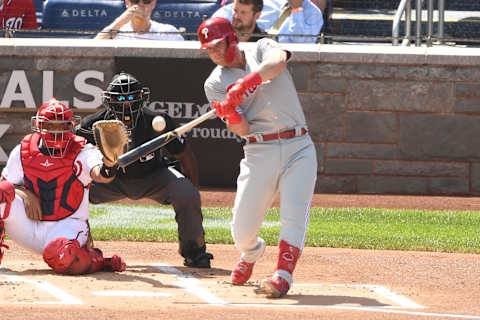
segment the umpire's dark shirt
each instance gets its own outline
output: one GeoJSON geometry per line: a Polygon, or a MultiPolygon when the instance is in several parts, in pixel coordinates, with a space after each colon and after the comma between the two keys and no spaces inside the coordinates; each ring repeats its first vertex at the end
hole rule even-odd
{"type": "MultiPolygon", "coordinates": [[[[129,148],[130,150],[152,139],[165,132],[171,131],[177,127],[175,121],[165,113],[154,111],[144,108],[136,126],[130,134],[130,139],[129,148]],[[152,119],[158,115],[164,116],[166,123],[166,127],[163,132],[158,133],[152,129],[152,119]]],[[[161,151],[158,150],[143,157],[139,160],[127,166],[125,172],[120,169],[117,175],[117,179],[140,179],[146,177],[152,172],[158,168],[162,168],[167,167],[167,163],[165,162],[161,151]]],[[[113,119],[115,118],[105,109],[89,115],[82,119],[80,128],[77,127],[76,134],[85,137],[91,143],[95,145],[92,129],[92,126],[96,121],[113,119]]],[[[183,137],[179,137],[165,146],[170,154],[177,154],[182,153],[185,149],[185,141],[183,137]]]]}

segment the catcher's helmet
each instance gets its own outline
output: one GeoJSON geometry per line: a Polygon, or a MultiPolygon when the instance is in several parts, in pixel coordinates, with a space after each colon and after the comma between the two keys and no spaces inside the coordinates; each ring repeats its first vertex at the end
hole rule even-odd
{"type": "Polygon", "coordinates": [[[238,40],[236,33],[231,24],[227,19],[223,18],[216,17],[214,18],[210,18],[202,22],[197,31],[199,39],[201,43],[200,49],[204,49],[210,46],[212,46],[226,38],[228,47],[227,51],[225,55],[225,61],[229,63],[233,60],[238,40]]]}
{"type": "Polygon", "coordinates": [[[149,103],[150,97],[150,91],[148,87],[143,87],[142,83],[129,73],[121,72],[113,77],[107,88],[103,93],[102,97],[104,106],[111,112],[112,112],[116,119],[122,121],[128,129],[132,129],[136,126],[143,107],[149,103]]]}
{"type": "Polygon", "coordinates": [[[63,158],[63,157],[68,146],[74,135],[74,129],[76,125],[80,123],[80,117],[74,115],[72,110],[54,98],[52,98],[41,106],[37,112],[37,114],[31,118],[31,123],[32,131],[39,133],[43,143],[48,149],[50,156],[56,158],[63,158]]]}

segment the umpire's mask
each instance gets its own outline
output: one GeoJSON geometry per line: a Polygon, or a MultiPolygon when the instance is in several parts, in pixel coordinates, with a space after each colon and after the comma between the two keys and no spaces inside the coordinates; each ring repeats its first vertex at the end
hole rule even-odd
{"type": "Polygon", "coordinates": [[[113,113],[116,119],[122,121],[129,130],[133,129],[137,124],[142,108],[149,103],[150,97],[150,91],[148,87],[143,87],[142,83],[130,74],[122,72],[113,77],[102,97],[104,106],[112,113],[113,113]]]}

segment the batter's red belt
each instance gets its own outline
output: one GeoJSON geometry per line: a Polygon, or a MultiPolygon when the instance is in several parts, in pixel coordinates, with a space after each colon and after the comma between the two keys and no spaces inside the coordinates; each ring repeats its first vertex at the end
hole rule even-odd
{"type": "Polygon", "coordinates": [[[248,137],[247,142],[251,143],[266,141],[280,139],[288,139],[293,138],[297,136],[301,136],[305,135],[308,131],[304,128],[301,128],[297,134],[297,130],[295,129],[274,133],[268,134],[260,134],[253,136],[248,137]]]}

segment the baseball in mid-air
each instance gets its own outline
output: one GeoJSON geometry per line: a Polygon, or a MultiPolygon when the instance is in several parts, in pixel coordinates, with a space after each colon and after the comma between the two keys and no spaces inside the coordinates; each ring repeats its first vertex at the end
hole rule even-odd
{"type": "Polygon", "coordinates": [[[155,131],[160,132],[164,130],[166,126],[166,124],[165,119],[161,116],[157,116],[153,118],[152,122],[152,126],[155,131]]]}

